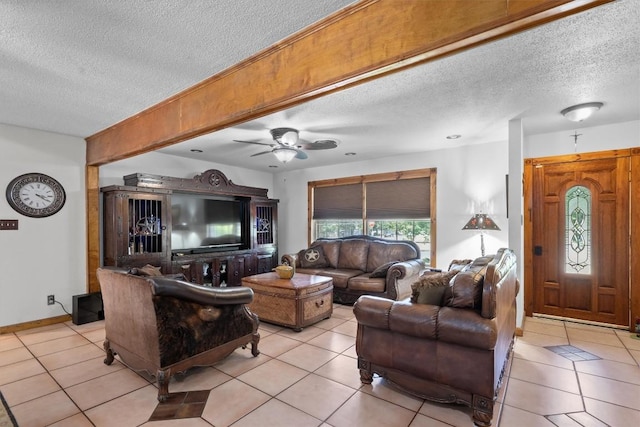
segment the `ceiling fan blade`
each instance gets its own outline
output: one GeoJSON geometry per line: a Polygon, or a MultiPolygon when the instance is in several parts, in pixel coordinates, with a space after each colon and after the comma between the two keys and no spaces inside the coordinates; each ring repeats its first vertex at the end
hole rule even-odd
{"type": "Polygon", "coordinates": [[[302,148],[306,150],[321,150],[332,149],[337,148],[338,142],[335,140],[323,139],[325,140],[319,140],[301,145],[302,148]]]}
{"type": "Polygon", "coordinates": [[[302,151],[296,149],[297,154],[296,154],[295,158],[303,160],[308,158],[308,155],[302,151]]]}
{"type": "Polygon", "coordinates": [[[252,157],[258,156],[260,155],[272,153],[272,150],[267,150],[269,151],[265,151],[254,154],[249,157],[252,157]]]}
{"type": "Polygon", "coordinates": [[[232,141],[236,142],[252,144],[268,146],[272,147],[275,145],[272,143],[265,143],[257,141],[236,140],[235,140],[232,141]]]}

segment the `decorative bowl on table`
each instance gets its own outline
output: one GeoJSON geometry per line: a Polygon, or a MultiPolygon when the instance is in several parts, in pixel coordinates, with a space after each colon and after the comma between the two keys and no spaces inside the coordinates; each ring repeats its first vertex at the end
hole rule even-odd
{"type": "Polygon", "coordinates": [[[274,270],[279,276],[282,279],[290,279],[293,277],[294,273],[294,269],[292,266],[284,265],[280,265],[276,267],[275,266],[274,270]]]}

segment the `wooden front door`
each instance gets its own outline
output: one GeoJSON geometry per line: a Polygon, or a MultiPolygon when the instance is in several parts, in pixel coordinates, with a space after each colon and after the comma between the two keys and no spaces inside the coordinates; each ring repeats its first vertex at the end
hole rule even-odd
{"type": "Polygon", "coordinates": [[[608,158],[597,158],[583,160],[578,157],[570,161],[559,157],[557,163],[547,160],[539,163],[533,162],[531,218],[532,222],[533,312],[619,325],[629,325],[629,157],[614,157],[608,158]]]}

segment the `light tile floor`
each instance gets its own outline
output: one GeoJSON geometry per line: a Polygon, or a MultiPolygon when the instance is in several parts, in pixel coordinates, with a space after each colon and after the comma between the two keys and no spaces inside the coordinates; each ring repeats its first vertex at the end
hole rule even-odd
{"type": "MultiPolygon", "coordinates": [[[[298,333],[266,323],[261,324],[260,355],[254,359],[248,349],[239,349],[228,358],[212,367],[198,368],[171,380],[170,391],[211,390],[201,418],[148,422],[157,404],[157,390],[152,378],[133,372],[117,361],[109,367],[103,363],[104,324],[99,322],[76,326],[70,322],[0,336],[0,389],[21,427],[42,426],[190,426],[346,426],[472,426],[471,413],[467,407],[427,402],[397,391],[378,378],[372,385],[361,385],[356,364],[355,344],[356,324],[351,307],[336,305],[332,317],[298,333]]],[[[503,427],[552,426],[605,426],[624,427],[640,425],[640,341],[626,331],[535,317],[526,319],[523,336],[516,340],[511,366],[498,399],[500,404],[492,423],[503,427]],[[545,347],[570,345],[596,356],[596,360],[573,361],[545,347]]]]}

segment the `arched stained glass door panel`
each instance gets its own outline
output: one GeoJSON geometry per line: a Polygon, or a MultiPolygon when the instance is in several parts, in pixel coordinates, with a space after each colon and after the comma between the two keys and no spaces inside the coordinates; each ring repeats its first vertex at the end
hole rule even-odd
{"type": "Polygon", "coordinates": [[[591,274],[591,250],[592,246],[591,231],[591,224],[592,214],[591,210],[592,198],[590,190],[583,186],[577,185],[572,187],[566,192],[565,199],[565,272],[576,274],[591,274]]]}

